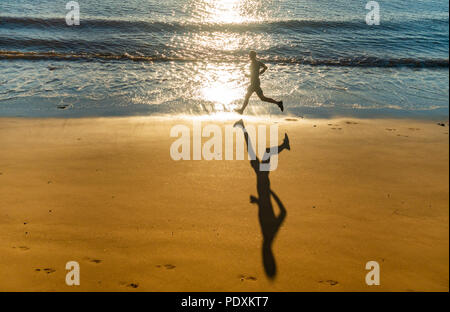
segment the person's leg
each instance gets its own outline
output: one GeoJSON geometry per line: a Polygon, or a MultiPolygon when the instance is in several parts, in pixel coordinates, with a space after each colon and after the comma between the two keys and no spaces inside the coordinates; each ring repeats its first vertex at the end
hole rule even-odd
{"type": "Polygon", "coordinates": [[[265,96],[264,95],[262,89],[260,89],[260,88],[256,90],[256,92],[258,96],[262,101],[271,103],[276,104],[280,103],[279,102],[271,98],[269,98],[265,96]]]}
{"type": "Polygon", "coordinates": [[[281,110],[282,111],[284,110],[283,106],[283,102],[281,101],[277,101],[271,98],[266,97],[263,93],[262,89],[261,88],[257,88],[255,91],[260,99],[265,102],[267,102],[272,103],[277,105],[281,110]]]}
{"type": "Polygon", "coordinates": [[[245,99],[243,105],[240,109],[236,109],[234,110],[240,114],[244,114],[243,113],[249,102],[249,100],[254,91],[252,88],[249,88],[245,97],[245,99]]]}
{"type": "Polygon", "coordinates": [[[288,137],[286,132],[285,135],[285,136],[282,144],[276,147],[268,148],[266,148],[266,151],[262,159],[262,163],[268,163],[270,162],[270,158],[272,155],[281,153],[284,149],[290,150],[289,138],[288,137]]]}
{"type": "Polygon", "coordinates": [[[256,155],[256,154],[251,143],[250,138],[246,130],[242,119],[240,120],[234,124],[234,127],[238,127],[242,129],[244,135],[245,141],[247,148],[248,153],[250,156],[256,158],[252,160],[251,159],[250,163],[255,172],[258,172],[259,168],[259,165],[260,161],[256,155]]]}

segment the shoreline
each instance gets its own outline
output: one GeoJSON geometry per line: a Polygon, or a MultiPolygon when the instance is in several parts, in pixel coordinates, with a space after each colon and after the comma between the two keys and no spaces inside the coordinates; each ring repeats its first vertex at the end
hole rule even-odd
{"type": "MultiPolygon", "coordinates": [[[[358,119],[354,118],[312,119],[288,116],[270,120],[245,118],[249,124],[279,124],[279,143],[285,132],[289,134],[291,150],[280,153],[278,169],[270,173],[271,188],[286,207],[287,215],[272,245],[278,273],[273,280],[265,274],[261,252],[262,238],[257,206],[249,202],[249,196],[257,194],[256,177],[248,161],[173,161],[168,153],[175,138],[169,137],[170,127],[176,124],[192,125],[192,119],[177,119],[153,116],[95,118],[0,118],[0,197],[3,201],[0,215],[0,291],[314,291],[448,291],[449,255],[449,182],[448,119],[443,128],[432,121],[396,119],[358,119]],[[81,286],[71,287],[65,285],[65,263],[74,260],[81,265],[81,286]],[[372,260],[379,261],[381,269],[381,286],[365,285],[365,263],[372,260]]],[[[206,120],[224,127],[238,118],[206,120]]]]}
{"type": "MultiPolygon", "coordinates": [[[[308,108],[300,109],[293,108],[284,113],[246,114],[242,115],[254,118],[260,117],[264,119],[275,118],[281,119],[286,118],[323,119],[342,119],[346,118],[355,119],[397,119],[401,120],[434,121],[449,122],[449,108],[440,108],[432,110],[414,110],[416,111],[397,109],[361,109],[357,111],[353,109],[308,108]]],[[[107,112],[99,110],[98,114],[93,113],[87,114],[78,114],[66,109],[58,109],[57,106],[51,115],[49,110],[43,115],[36,114],[28,116],[15,112],[9,115],[4,113],[0,115],[0,119],[13,118],[38,119],[82,119],[105,118],[123,118],[146,117],[166,118],[167,119],[176,118],[207,118],[210,116],[220,115],[229,116],[226,118],[237,118],[238,116],[232,112],[216,112],[192,114],[191,115],[179,113],[159,113],[154,110],[158,105],[147,105],[142,105],[142,110],[137,110],[133,113],[119,111],[121,110],[107,112]]],[[[29,112],[30,107],[24,109],[29,112]]]]}

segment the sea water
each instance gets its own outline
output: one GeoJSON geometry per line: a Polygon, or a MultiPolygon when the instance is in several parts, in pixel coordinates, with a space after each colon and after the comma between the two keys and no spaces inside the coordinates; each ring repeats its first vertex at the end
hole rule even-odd
{"type": "MultiPolygon", "coordinates": [[[[367,1],[345,0],[164,0],[83,0],[78,1],[80,12],[80,26],[68,26],[66,22],[67,0],[0,0],[0,116],[60,117],[143,115],[207,115],[230,112],[241,105],[249,82],[245,75],[248,71],[248,51],[254,50],[269,69],[260,79],[264,95],[285,101],[285,114],[320,117],[343,116],[371,117],[392,116],[448,118],[449,98],[449,33],[448,0],[400,0],[378,1],[380,25],[366,24],[367,1]]],[[[281,113],[275,105],[261,102],[254,94],[245,113],[253,115],[277,115],[281,113]]]]}

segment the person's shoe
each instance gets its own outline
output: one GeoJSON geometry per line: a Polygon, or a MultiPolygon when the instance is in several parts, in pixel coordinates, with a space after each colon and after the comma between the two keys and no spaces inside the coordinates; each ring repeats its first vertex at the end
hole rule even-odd
{"type": "Polygon", "coordinates": [[[240,119],[240,120],[234,123],[233,127],[242,127],[240,128],[244,129],[244,124],[242,119],[240,119]]]}
{"type": "Polygon", "coordinates": [[[286,149],[289,150],[290,150],[290,147],[288,135],[285,133],[285,135],[283,143],[286,149]]]}
{"type": "Polygon", "coordinates": [[[279,101],[278,104],[277,104],[282,112],[284,111],[283,101],[279,101]]]}
{"type": "Polygon", "coordinates": [[[241,108],[236,108],[238,109],[234,109],[234,111],[241,115],[243,114],[243,109],[241,108]]]}

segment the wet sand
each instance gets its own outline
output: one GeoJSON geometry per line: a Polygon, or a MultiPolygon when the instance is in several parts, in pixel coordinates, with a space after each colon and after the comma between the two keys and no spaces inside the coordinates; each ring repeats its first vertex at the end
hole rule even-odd
{"type": "MultiPolygon", "coordinates": [[[[170,146],[175,139],[169,136],[171,126],[180,123],[192,126],[191,121],[148,117],[88,119],[0,119],[0,291],[449,291],[449,125],[440,126],[431,121],[358,119],[333,119],[313,120],[293,118],[279,120],[279,142],[288,132],[291,150],[279,154],[278,168],[269,175],[271,189],[285,208],[286,215],[270,247],[277,271],[270,278],[263,262],[262,237],[257,204],[250,203],[250,195],[258,196],[255,173],[247,160],[221,161],[175,161],[170,158],[170,146]],[[67,261],[78,261],[81,267],[81,286],[69,287],[65,283],[67,261]],[[367,286],[365,264],[372,259],[380,264],[380,286],[367,286]]],[[[214,121],[223,126],[235,121],[214,121]]],[[[271,198],[277,216],[277,204],[271,198]]]]}

